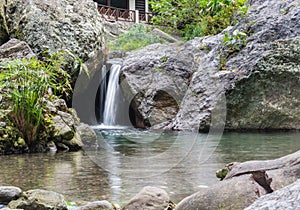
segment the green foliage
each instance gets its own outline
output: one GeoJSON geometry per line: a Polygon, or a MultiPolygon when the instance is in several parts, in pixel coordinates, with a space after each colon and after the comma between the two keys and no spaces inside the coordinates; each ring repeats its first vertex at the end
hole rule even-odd
{"type": "Polygon", "coordinates": [[[156,15],[152,20],[154,24],[166,26],[174,30],[179,30],[183,36],[187,39],[191,39],[198,36],[212,35],[216,34],[220,32],[228,26],[232,24],[233,17],[236,13],[243,16],[247,14],[248,7],[244,6],[245,0],[174,0],[151,0],[150,3],[152,9],[156,15]]]}
{"type": "MultiPolygon", "coordinates": [[[[48,54],[47,50],[43,55],[43,60],[47,63],[54,68],[58,68],[63,69],[66,71],[70,78],[60,78],[62,82],[66,82],[66,79],[67,79],[71,86],[73,88],[77,79],[79,74],[84,73],[89,77],[89,72],[86,66],[83,62],[82,59],[77,56],[71,52],[67,51],[60,51],[53,54],[48,54]]],[[[60,89],[59,94],[63,95],[63,98],[67,100],[70,98],[69,91],[61,90],[60,89]]]]}
{"type": "Polygon", "coordinates": [[[247,43],[247,39],[246,41],[248,35],[244,32],[242,32],[238,30],[234,30],[231,35],[229,32],[227,32],[225,33],[223,38],[222,45],[222,51],[223,51],[220,56],[220,61],[219,68],[223,70],[226,70],[226,68],[224,67],[226,63],[228,58],[238,52],[244,47],[245,47],[247,43]]]}
{"type": "Polygon", "coordinates": [[[168,57],[165,56],[161,58],[161,61],[164,63],[168,61],[168,57]]]}
{"type": "Polygon", "coordinates": [[[74,202],[68,201],[66,202],[68,207],[77,207],[78,205],[74,202]]]}
{"type": "Polygon", "coordinates": [[[246,42],[247,34],[243,32],[238,31],[240,30],[234,30],[231,37],[227,31],[225,34],[223,38],[223,45],[227,47],[227,48],[231,50],[235,50],[240,51],[242,47],[246,46],[246,42]]]}
{"type": "Polygon", "coordinates": [[[109,48],[112,50],[120,50],[124,52],[132,50],[140,49],[150,44],[163,42],[162,41],[159,37],[159,36],[152,34],[148,27],[145,26],[141,24],[140,24],[133,27],[126,33],[122,34],[114,40],[109,43],[109,48]]]}
{"type": "Polygon", "coordinates": [[[23,135],[24,140],[28,146],[33,146],[37,139],[39,132],[41,126],[44,122],[43,112],[45,104],[45,98],[51,99],[49,98],[56,97],[52,94],[61,93],[66,93],[70,91],[71,87],[69,81],[70,75],[62,69],[65,60],[60,54],[55,54],[50,57],[44,62],[38,60],[34,58],[32,59],[28,59],[5,61],[0,62],[0,83],[1,81],[0,91],[5,92],[6,96],[12,105],[12,110],[9,115],[10,119],[23,135]]]}

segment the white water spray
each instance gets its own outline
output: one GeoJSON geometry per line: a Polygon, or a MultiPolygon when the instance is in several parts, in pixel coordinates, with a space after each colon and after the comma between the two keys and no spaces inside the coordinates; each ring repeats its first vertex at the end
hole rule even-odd
{"type": "Polygon", "coordinates": [[[109,79],[107,87],[105,103],[103,115],[103,124],[106,125],[116,125],[116,121],[118,104],[117,98],[118,100],[118,94],[120,90],[119,79],[121,65],[115,64],[114,63],[111,67],[110,72],[109,79]]]}

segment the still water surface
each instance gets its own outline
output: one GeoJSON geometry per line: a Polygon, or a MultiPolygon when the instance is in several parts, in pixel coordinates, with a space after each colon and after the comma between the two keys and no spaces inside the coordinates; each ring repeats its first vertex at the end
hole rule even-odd
{"type": "Polygon", "coordinates": [[[148,185],[161,187],[168,192],[172,200],[176,202],[202,188],[211,186],[218,181],[215,175],[215,171],[231,161],[244,161],[256,159],[272,159],[300,150],[300,133],[282,133],[254,134],[228,133],[223,135],[220,141],[213,138],[209,140],[205,134],[177,133],[163,133],[125,129],[119,130],[98,130],[98,142],[86,142],[85,150],[72,153],[54,153],[0,156],[0,185],[12,185],[20,187],[24,190],[34,189],[38,188],[55,191],[64,194],[68,201],[90,201],[106,199],[115,202],[122,202],[127,201],[143,187],[148,185]]]}

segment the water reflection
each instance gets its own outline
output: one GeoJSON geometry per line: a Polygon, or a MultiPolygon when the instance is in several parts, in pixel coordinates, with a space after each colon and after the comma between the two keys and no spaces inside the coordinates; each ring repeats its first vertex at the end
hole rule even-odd
{"type": "Polygon", "coordinates": [[[83,152],[78,152],[74,153],[61,153],[53,154],[49,153],[43,154],[33,154],[19,155],[1,156],[0,185],[11,185],[18,186],[25,190],[36,188],[51,190],[64,194],[68,199],[81,200],[86,200],[95,199],[95,194],[101,196],[97,199],[106,199],[109,194],[109,183],[107,177],[108,177],[107,173],[100,169],[94,163],[90,161],[89,157],[84,155],[83,152]]]}
{"type": "Polygon", "coordinates": [[[297,151],[300,147],[300,134],[296,133],[264,134],[245,134],[233,133],[225,134],[220,142],[210,140],[205,142],[206,135],[197,135],[185,133],[152,133],[148,131],[137,132],[130,130],[107,131],[98,132],[99,141],[90,143],[85,152],[46,154],[13,155],[0,157],[0,185],[13,185],[18,186],[25,190],[36,188],[51,190],[64,194],[68,200],[73,201],[83,200],[88,201],[105,199],[116,202],[127,201],[143,187],[149,185],[164,188],[175,202],[203,187],[210,186],[218,181],[215,177],[215,171],[228,162],[237,161],[244,161],[252,159],[270,159],[282,156],[297,151]],[[216,149],[212,155],[208,152],[216,149]]]}

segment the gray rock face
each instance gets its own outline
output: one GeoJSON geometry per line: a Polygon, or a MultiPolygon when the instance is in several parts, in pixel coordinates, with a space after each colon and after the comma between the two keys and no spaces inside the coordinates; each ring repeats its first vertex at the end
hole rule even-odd
{"type": "Polygon", "coordinates": [[[11,201],[15,199],[19,198],[22,192],[22,190],[20,188],[11,186],[0,186],[0,204],[7,204],[11,201]]]}
{"type": "Polygon", "coordinates": [[[175,117],[182,99],[188,86],[189,80],[194,70],[194,67],[194,55],[187,49],[178,49],[178,46],[174,45],[169,45],[153,44],[139,51],[132,52],[128,55],[123,63],[122,72],[123,70],[122,80],[122,84],[125,96],[131,103],[131,107],[134,111],[135,115],[134,124],[139,127],[152,126],[162,127],[166,125],[175,117]]]}
{"type": "MultiPolygon", "coordinates": [[[[273,0],[265,1],[260,1],[254,0],[249,2],[251,5],[248,17],[234,27],[227,30],[231,34],[236,30],[248,33],[247,44],[241,51],[235,52],[229,52],[222,44],[222,35],[219,39],[219,44],[209,52],[207,61],[211,62],[211,68],[216,70],[220,67],[221,59],[225,54],[225,71],[219,71],[218,74],[226,91],[227,112],[226,121],[226,127],[229,129],[298,129],[300,119],[299,110],[296,104],[299,96],[298,90],[294,88],[299,85],[297,81],[299,76],[299,41],[297,37],[300,31],[299,22],[299,13],[300,9],[293,0],[285,1],[277,1],[273,0]],[[283,14],[282,10],[287,11],[283,14]]],[[[196,87],[201,83],[208,87],[202,79],[201,70],[194,74],[194,78],[191,82],[191,87],[196,87]]],[[[188,105],[193,98],[193,96],[186,96],[188,105]]],[[[206,65],[206,61],[201,65],[206,65]]]]}
{"type": "Polygon", "coordinates": [[[49,51],[50,53],[58,51],[67,50],[74,53],[85,60],[90,53],[101,48],[103,41],[103,28],[100,17],[97,11],[95,2],[91,0],[84,1],[68,0],[55,1],[47,0],[42,1],[36,0],[8,0],[6,10],[6,21],[11,37],[15,37],[28,43],[35,53],[40,54],[49,51]]]}
{"type": "Polygon", "coordinates": [[[92,202],[78,208],[78,210],[114,210],[114,209],[113,205],[109,202],[104,200],[105,201],[98,201],[92,202]]]}
{"type": "MultiPolygon", "coordinates": [[[[163,123],[158,126],[167,129],[190,130],[205,130],[210,127],[211,121],[224,121],[227,107],[226,128],[231,129],[299,129],[300,121],[300,110],[297,104],[299,97],[299,77],[300,53],[299,40],[300,29],[299,0],[278,1],[274,0],[253,0],[248,2],[251,6],[249,10],[249,15],[233,27],[229,27],[218,35],[193,39],[182,46],[169,45],[165,46],[156,45],[146,48],[140,51],[131,53],[126,57],[124,62],[123,73],[128,82],[129,90],[135,95],[140,88],[143,97],[138,97],[133,108],[136,112],[135,115],[148,126],[157,124],[158,118],[152,113],[154,108],[154,95],[161,89],[176,90],[175,83],[181,92],[181,101],[176,100],[177,109],[173,109],[174,103],[163,102],[165,109],[174,110],[169,113],[164,112],[167,116],[163,123]],[[245,38],[246,46],[241,46],[242,38],[236,44],[242,49],[234,51],[234,46],[226,46],[223,42],[224,33],[228,33],[230,38],[234,39],[234,30],[248,34],[245,38]],[[153,114],[155,118],[154,123],[147,123],[153,114]],[[165,75],[171,77],[175,81],[166,80],[165,75]],[[170,74],[159,74],[159,69],[170,74]],[[164,57],[169,58],[166,62],[162,62],[164,57]],[[178,68],[180,62],[184,67],[178,68]],[[226,95],[226,105],[224,97],[224,91],[226,95]],[[186,72],[190,76],[183,76],[186,72]],[[184,88],[177,84],[183,84],[184,88]]],[[[164,96],[155,102],[159,104],[164,100],[172,102],[164,96]]],[[[160,112],[158,116],[165,116],[160,112]]]]}
{"type": "Polygon", "coordinates": [[[36,56],[26,42],[15,39],[11,39],[6,43],[0,46],[0,59],[16,59],[31,58],[36,57],[36,56]]]}
{"type": "Polygon", "coordinates": [[[67,205],[65,201],[64,200],[64,196],[55,192],[36,189],[38,190],[30,190],[23,193],[22,197],[17,200],[13,201],[11,201],[8,205],[9,208],[18,208],[26,210],[67,210],[67,205]]]}
{"type": "Polygon", "coordinates": [[[261,59],[253,68],[253,72],[247,77],[235,83],[235,87],[227,96],[228,115],[227,116],[227,128],[232,129],[299,129],[300,117],[300,110],[298,106],[299,94],[298,86],[299,86],[300,71],[299,67],[300,63],[300,59],[299,55],[300,49],[300,37],[296,38],[273,42],[270,46],[271,50],[267,51],[261,59]]]}
{"type": "Polygon", "coordinates": [[[163,190],[159,188],[146,186],[135,196],[129,202],[123,209],[126,210],[141,210],[139,209],[148,210],[163,210],[167,209],[170,200],[168,194],[163,190]]]}
{"type": "MultiPolygon", "coordinates": [[[[193,47],[197,53],[197,57],[198,63],[195,63],[197,71],[193,75],[189,84],[188,90],[186,92],[181,104],[180,109],[176,116],[168,127],[177,130],[191,130],[195,131],[202,130],[207,130],[210,126],[210,122],[216,121],[222,124],[225,118],[226,113],[225,106],[225,102],[223,84],[217,75],[218,71],[218,63],[215,59],[215,51],[209,49],[217,49],[221,42],[222,34],[219,35],[195,39],[185,44],[188,46],[193,46],[193,47]]],[[[216,123],[215,125],[219,127],[216,123]]]]}
{"type": "Polygon", "coordinates": [[[270,194],[263,196],[258,199],[250,206],[245,209],[246,210],[256,210],[277,209],[296,210],[300,210],[300,179],[297,180],[297,181],[292,184],[274,192],[270,194]]]}

